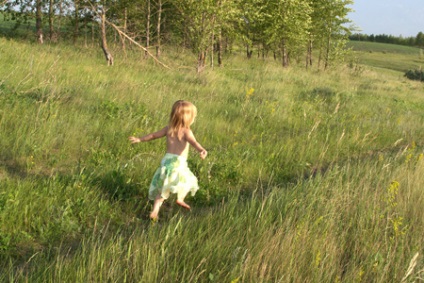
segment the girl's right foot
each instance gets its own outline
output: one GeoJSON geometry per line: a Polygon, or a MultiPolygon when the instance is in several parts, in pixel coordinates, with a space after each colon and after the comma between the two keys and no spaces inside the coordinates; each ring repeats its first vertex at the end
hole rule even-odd
{"type": "Polygon", "coordinates": [[[157,213],[152,212],[150,215],[150,219],[154,222],[156,222],[158,219],[158,217],[157,213]]]}

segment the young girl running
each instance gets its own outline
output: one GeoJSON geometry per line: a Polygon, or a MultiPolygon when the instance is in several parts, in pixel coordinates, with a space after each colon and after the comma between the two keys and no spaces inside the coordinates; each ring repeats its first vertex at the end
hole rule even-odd
{"type": "Polygon", "coordinates": [[[149,190],[149,199],[154,200],[153,210],[150,214],[150,219],[157,220],[160,208],[165,199],[169,197],[171,193],[177,194],[177,204],[189,210],[190,206],[183,200],[190,191],[193,196],[198,189],[198,184],[197,179],[188,167],[187,162],[189,147],[191,144],[199,153],[201,159],[205,159],[207,155],[207,151],[197,142],[190,127],[194,121],[197,114],[197,109],[192,103],[182,100],[178,100],[173,105],[168,125],[156,132],[140,137],[131,136],[129,139],[133,144],[141,142],[149,141],[166,136],[167,151],[153,177],[149,190]]]}

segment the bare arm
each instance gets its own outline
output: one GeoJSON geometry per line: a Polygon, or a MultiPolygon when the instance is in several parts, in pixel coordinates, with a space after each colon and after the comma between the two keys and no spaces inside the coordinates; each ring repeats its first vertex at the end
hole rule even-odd
{"type": "Polygon", "coordinates": [[[191,130],[187,130],[185,133],[185,137],[186,139],[189,143],[191,145],[199,152],[201,159],[205,159],[207,155],[207,151],[198,143],[194,136],[194,135],[191,130]]]}
{"type": "Polygon", "coordinates": [[[168,128],[167,126],[162,129],[156,132],[148,134],[144,136],[140,137],[135,137],[133,136],[129,137],[129,141],[130,140],[132,144],[136,143],[150,141],[159,138],[164,137],[167,133],[168,128]]]}

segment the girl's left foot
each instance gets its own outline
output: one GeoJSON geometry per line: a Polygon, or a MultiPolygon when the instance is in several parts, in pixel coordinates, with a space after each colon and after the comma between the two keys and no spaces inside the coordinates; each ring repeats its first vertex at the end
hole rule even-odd
{"type": "Polygon", "coordinates": [[[177,200],[176,203],[181,206],[189,210],[191,210],[190,206],[183,201],[181,201],[177,200]]]}

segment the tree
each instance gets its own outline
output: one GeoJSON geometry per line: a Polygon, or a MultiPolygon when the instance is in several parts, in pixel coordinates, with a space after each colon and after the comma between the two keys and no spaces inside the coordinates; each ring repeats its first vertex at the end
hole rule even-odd
{"type": "Polygon", "coordinates": [[[43,3],[42,0],[37,0],[33,1],[29,0],[15,0],[13,1],[7,1],[4,3],[5,7],[4,6],[5,11],[11,15],[12,19],[16,20],[15,28],[17,28],[23,21],[24,23],[28,22],[29,18],[35,18],[36,28],[36,35],[38,43],[43,43],[42,17],[43,15],[42,11],[43,7],[43,3]]]}
{"type": "Polygon", "coordinates": [[[53,24],[54,12],[54,2],[53,0],[49,0],[49,14],[48,12],[49,18],[49,38],[51,42],[53,40],[54,30],[53,24]]]}
{"type": "Polygon", "coordinates": [[[176,0],[174,4],[182,19],[182,25],[181,30],[185,32],[185,37],[191,49],[197,56],[197,72],[201,72],[205,68],[206,56],[208,52],[213,52],[216,35],[218,35],[218,46],[219,44],[219,39],[223,32],[231,33],[231,23],[238,21],[234,18],[238,15],[237,11],[237,1],[223,0],[205,0],[201,1],[195,0],[176,0]]]}
{"type": "MultiPolygon", "coordinates": [[[[223,38],[232,39],[236,38],[238,35],[237,27],[241,21],[242,12],[240,8],[239,1],[229,0],[217,0],[215,3],[215,19],[211,37],[211,55],[216,51],[218,56],[217,57],[218,65],[221,66],[223,65],[223,38]]],[[[213,56],[211,60],[213,64],[213,56]]]]}
{"type": "Polygon", "coordinates": [[[344,54],[344,48],[351,30],[345,26],[351,21],[347,18],[348,13],[352,10],[347,6],[353,4],[352,0],[312,0],[311,4],[313,10],[311,14],[312,25],[310,30],[311,34],[310,35],[315,47],[319,50],[318,68],[322,59],[324,60],[324,69],[328,68],[330,62],[334,61],[343,56],[344,54]]]}
{"type": "Polygon", "coordinates": [[[44,41],[43,39],[42,20],[42,0],[36,0],[36,33],[38,41],[41,45],[44,41]]]}
{"type": "Polygon", "coordinates": [[[194,53],[197,55],[197,72],[201,72],[205,68],[206,53],[210,47],[209,40],[213,31],[214,21],[215,21],[214,0],[206,0],[202,1],[192,0],[179,0],[174,3],[183,19],[184,31],[189,44],[194,53]]]}
{"type": "MultiPolygon", "coordinates": [[[[149,0],[147,0],[147,14],[146,31],[146,49],[148,49],[150,45],[150,35],[151,17],[151,1],[149,0]]],[[[147,53],[145,53],[145,56],[147,56],[147,53]]]]}
{"type": "MultiPolygon", "coordinates": [[[[97,17],[100,25],[101,37],[101,47],[105,56],[106,61],[109,66],[113,65],[114,61],[114,60],[113,56],[109,50],[108,45],[107,38],[106,23],[107,21],[106,14],[109,9],[112,5],[114,1],[108,1],[102,0],[104,1],[85,1],[86,7],[92,8],[91,9],[92,13],[94,13],[97,17]]],[[[75,2],[80,1],[78,0],[75,2]]]]}
{"type": "Polygon", "coordinates": [[[157,31],[156,29],[157,33],[156,52],[156,57],[160,57],[161,53],[161,33],[162,15],[162,0],[158,0],[157,3],[157,31]]]}
{"type": "MultiPolygon", "coordinates": [[[[143,50],[145,55],[152,57],[157,61],[161,53],[163,43],[183,48],[190,48],[196,56],[197,64],[196,68],[199,73],[204,69],[208,58],[212,67],[216,59],[219,66],[223,66],[223,53],[235,42],[240,42],[245,46],[247,57],[252,58],[253,49],[257,48],[258,57],[264,57],[272,50],[275,58],[279,57],[284,67],[288,67],[293,59],[299,62],[302,58],[306,58],[306,66],[311,66],[313,62],[312,54],[318,54],[318,68],[323,60],[325,69],[331,63],[344,55],[343,47],[350,32],[344,25],[349,22],[347,18],[348,6],[353,0],[175,0],[171,1],[167,0],[13,0],[2,3],[7,11],[5,15],[18,19],[17,23],[30,19],[35,19],[39,41],[43,38],[43,17],[48,20],[50,39],[61,30],[61,21],[69,23],[69,36],[76,43],[84,27],[86,40],[89,25],[94,39],[94,26],[99,26],[102,49],[109,65],[113,64],[113,57],[108,47],[108,39],[112,26],[115,37],[119,35],[123,52],[127,52],[125,42],[130,42],[130,47],[134,45],[143,50]],[[149,51],[149,47],[156,45],[156,58],[149,51]]],[[[374,39],[406,44],[412,40],[383,35],[374,39]]],[[[423,46],[423,35],[417,35],[417,39],[423,46]]],[[[360,35],[362,39],[368,37],[360,35]]]]}
{"type": "Polygon", "coordinates": [[[424,45],[424,36],[423,32],[419,32],[416,37],[415,42],[415,44],[419,47],[423,47],[424,45]]]}
{"type": "Polygon", "coordinates": [[[246,50],[246,55],[249,60],[252,56],[252,49],[254,44],[260,42],[265,43],[266,39],[265,33],[266,23],[266,17],[264,12],[266,9],[266,1],[262,0],[242,0],[240,3],[240,9],[241,13],[237,33],[236,35],[241,39],[245,46],[246,50]]]}
{"type": "Polygon", "coordinates": [[[74,31],[73,38],[74,44],[76,43],[79,35],[79,31],[80,11],[80,0],[74,0],[74,31]]]}
{"type": "Polygon", "coordinates": [[[265,12],[266,14],[268,25],[266,29],[266,33],[268,38],[268,43],[278,48],[282,57],[282,63],[283,67],[288,67],[290,62],[290,57],[295,56],[301,53],[307,41],[308,37],[309,27],[311,22],[310,13],[311,9],[309,4],[307,1],[299,0],[272,0],[267,2],[267,8],[265,12]]]}

